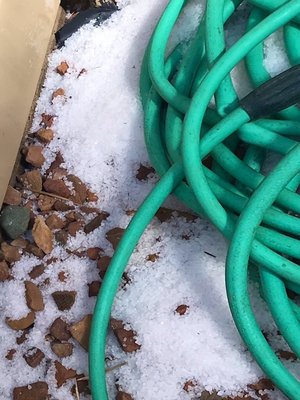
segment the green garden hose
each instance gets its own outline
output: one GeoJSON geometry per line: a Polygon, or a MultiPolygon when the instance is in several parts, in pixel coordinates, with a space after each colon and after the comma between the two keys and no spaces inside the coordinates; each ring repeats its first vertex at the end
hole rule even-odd
{"type": "Polygon", "coordinates": [[[300,198],[297,192],[300,181],[300,109],[295,105],[300,99],[300,0],[249,0],[250,10],[246,33],[227,50],[223,26],[239,7],[241,0],[207,0],[206,11],[194,36],[186,43],[179,44],[170,54],[166,55],[168,41],[177,19],[189,0],[170,0],[152,36],[143,61],[140,85],[145,118],[145,140],[151,162],[161,178],[133,217],[119,244],[103,281],[94,312],[90,341],[90,380],[93,400],[107,400],[105,373],[105,352],[106,336],[112,305],[127,263],[141,236],[159,208],[172,192],[188,207],[207,218],[220,230],[230,243],[226,263],[226,288],[232,315],[241,336],[262,370],[289,399],[296,400],[300,399],[300,383],[281,362],[264,337],[253,313],[248,292],[249,269],[256,270],[262,294],[279,330],[294,353],[300,358],[300,307],[287,295],[287,288],[300,295],[300,269],[296,261],[300,259],[300,198]],[[264,40],[282,26],[287,55],[292,67],[272,79],[264,66],[264,40]],[[243,59],[254,90],[244,98],[239,100],[229,73],[243,59]],[[269,174],[262,173],[268,152],[280,155],[281,159],[269,174]],[[212,158],[211,168],[205,166],[206,157],[212,158]],[[236,152],[242,145],[245,151],[242,157],[236,152]],[[214,97],[215,105],[210,102],[214,97]]]}

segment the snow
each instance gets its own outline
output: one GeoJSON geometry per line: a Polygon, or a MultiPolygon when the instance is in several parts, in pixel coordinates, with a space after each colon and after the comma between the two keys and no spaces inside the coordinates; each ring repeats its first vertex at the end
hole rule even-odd
{"type": "MultiPolygon", "coordinates": [[[[208,222],[200,218],[192,223],[182,218],[175,218],[168,222],[160,223],[156,218],[148,228],[130,262],[128,272],[131,283],[118,291],[112,315],[129,323],[137,333],[137,341],[142,345],[141,350],[132,355],[123,355],[113,337],[108,338],[107,354],[112,360],[110,366],[125,360],[127,364],[108,375],[112,400],[115,380],[137,400],[165,399],[191,399],[194,394],[185,392],[182,387],[187,380],[196,380],[200,385],[194,391],[215,390],[225,395],[242,393],[249,383],[257,381],[263,374],[243,345],[232,320],[226,299],[224,269],[227,244],[208,222]],[[179,304],[189,305],[187,315],[180,316],[174,312],[179,304]],[[160,254],[156,262],[145,261],[148,254],[160,254]],[[190,240],[182,239],[187,234],[190,240]]],[[[130,219],[125,211],[136,209],[156,181],[155,177],[146,182],[140,182],[135,177],[139,164],[148,162],[143,136],[143,116],[139,96],[139,72],[144,51],[154,27],[168,0],[119,0],[120,11],[116,12],[109,21],[98,27],[88,24],[66,42],[66,46],[52,53],[43,90],[37,104],[32,133],[39,128],[41,113],[55,115],[54,126],[55,137],[45,150],[46,163],[42,169],[46,170],[58,151],[62,152],[67,170],[83,179],[99,197],[98,207],[110,213],[110,217],[96,230],[88,236],[82,233],[68,240],[67,249],[72,250],[99,246],[110,256],[114,251],[105,238],[105,232],[117,226],[125,228],[130,219]],[[61,77],[54,70],[64,60],[70,65],[67,74],[61,77]],[[65,90],[65,97],[51,101],[52,94],[59,86],[65,90]]],[[[54,260],[46,265],[45,274],[34,281],[41,286],[46,310],[36,313],[36,322],[25,343],[17,347],[15,341],[18,334],[5,325],[5,317],[20,318],[28,313],[24,295],[24,280],[29,279],[28,273],[41,262],[33,256],[24,256],[13,268],[14,280],[0,284],[0,358],[0,399],[10,400],[12,387],[47,379],[51,395],[56,400],[73,400],[70,389],[74,382],[70,381],[60,389],[56,388],[53,365],[47,360],[56,358],[45,338],[53,321],[60,315],[69,323],[76,322],[93,310],[95,298],[88,298],[87,284],[99,278],[94,261],[69,255],[63,248],[57,246],[45,260],[54,260]],[[77,299],[69,312],[59,312],[50,294],[57,290],[77,290],[77,299]],[[40,348],[46,356],[40,366],[34,370],[25,363],[22,355],[34,346],[40,348]],[[18,350],[12,362],[5,359],[8,349],[18,350]],[[65,283],[59,281],[57,274],[65,270],[67,278],[65,283]],[[47,277],[50,283],[43,284],[47,277]]],[[[251,288],[253,303],[263,330],[269,333],[269,338],[276,349],[286,349],[254,284],[251,288]]],[[[193,32],[204,7],[194,0],[186,10],[172,39],[170,48],[193,32]]],[[[76,344],[73,355],[63,360],[64,366],[88,375],[87,353],[76,344]]],[[[283,67],[273,55],[276,45],[282,55],[282,43],[274,35],[266,44],[267,67],[272,74],[283,67]]],[[[287,363],[295,372],[300,372],[298,363],[287,363]]],[[[242,70],[234,76],[238,87],[237,78],[246,73],[242,70]]],[[[171,199],[168,204],[179,206],[175,199],[171,199]]],[[[275,392],[270,398],[284,398],[275,392]]],[[[241,91],[250,90],[245,82],[241,91]]]]}

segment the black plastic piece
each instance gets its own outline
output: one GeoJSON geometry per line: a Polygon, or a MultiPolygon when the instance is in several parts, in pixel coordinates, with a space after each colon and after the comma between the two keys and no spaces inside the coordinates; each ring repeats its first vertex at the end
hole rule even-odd
{"type": "Polygon", "coordinates": [[[65,11],[68,11],[72,13],[75,12],[79,12],[79,11],[87,9],[91,7],[90,0],[61,0],[60,5],[65,11]]]}
{"type": "Polygon", "coordinates": [[[300,65],[296,65],[274,77],[254,90],[241,100],[240,101],[240,105],[248,114],[252,120],[254,120],[272,115],[297,103],[300,101],[300,65]]]}
{"type": "Polygon", "coordinates": [[[95,25],[102,23],[106,20],[118,9],[116,5],[112,4],[107,5],[95,8],[91,8],[80,12],[67,23],[58,31],[55,33],[56,43],[59,48],[63,46],[66,40],[82,26],[90,22],[90,21],[95,20],[95,25]]]}

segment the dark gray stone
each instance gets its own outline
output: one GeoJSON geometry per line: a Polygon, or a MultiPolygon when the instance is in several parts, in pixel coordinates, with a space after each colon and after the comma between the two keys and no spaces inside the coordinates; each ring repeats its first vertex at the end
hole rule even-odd
{"type": "Polygon", "coordinates": [[[7,236],[12,239],[16,239],[27,230],[30,218],[30,211],[26,208],[18,206],[5,206],[2,211],[0,215],[0,226],[7,236]]]}

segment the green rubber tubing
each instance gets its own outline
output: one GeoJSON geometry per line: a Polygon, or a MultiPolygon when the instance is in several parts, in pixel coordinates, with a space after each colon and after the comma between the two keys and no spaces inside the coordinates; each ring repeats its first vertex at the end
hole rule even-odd
{"type": "Polygon", "coordinates": [[[264,372],[289,399],[296,400],[300,399],[300,383],[279,359],[264,337],[254,314],[249,297],[249,280],[255,278],[259,284],[261,294],[280,332],[293,352],[300,358],[300,308],[288,295],[290,290],[300,295],[300,269],[297,264],[300,259],[300,199],[297,191],[300,181],[300,111],[296,104],[257,120],[242,107],[230,74],[239,62],[244,61],[253,90],[272,78],[264,65],[264,42],[269,35],[282,28],[287,55],[291,65],[300,64],[300,0],[248,0],[251,6],[246,31],[230,48],[226,48],[224,24],[237,11],[242,0],[207,0],[206,9],[194,36],[179,44],[168,54],[166,50],[174,25],[189,0],[170,0],[154,31],[146,51],[141,69],[140,88],[143,107],[145,140],[150,159],[160,179],[136,212],[118,245],[102,283],[95,307],[91,329],[89,355],[89,374],[93,400],[108,400],[105,370],[105,354],[106,338],[111,310],[123,273],[140,238],[160,207],[172,192],[188,207],[196,213],[210,220],[228,240],[229,246],[226,262],[226,286],[229,305],[238,331],[256,361],[264,372]],[[264,171],[269,154],[279,155],[280,160],[267,175],[264,171]]]}

